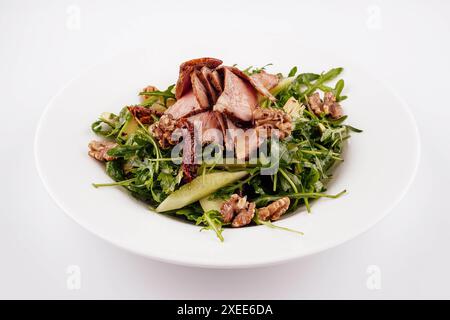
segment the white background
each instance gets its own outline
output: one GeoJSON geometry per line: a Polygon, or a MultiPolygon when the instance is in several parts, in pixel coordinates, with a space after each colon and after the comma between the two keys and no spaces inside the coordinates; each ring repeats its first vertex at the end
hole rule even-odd
{"type": "MultiPolygon", "coordinates": [[[[450,177],[450,152],[448,127],[450,80],[450,2],[446,1],[231,1],[187,1],[176,3],[172,1],[10,1],[0,0],[0,91],[1,95],[0,156],[0,298],[69,298],[230,299],[399,298],[450,298],[450,208],[448,181],[450,177]],[[374,73],[406,100],[414,114],[420,131],[422,148],[419,170],[413,184],[404,199],[386,218],[367,233],[337,248],[286,264],[264,268],[240,270],[212,270],[183,267],[156,262],[125,252],[106,243],[79,227],[56,206],[44,189],[35,169],[33,150],[34,135],[38,120],[50,98],[66,83],[87,68],[128,50],[145,46],[164,47],[164,43],[153,43],[152,34],[167,35],[166,41],[176,41],[176,37],[205,37],[205,41],[221,41],[210,37],[215,29],[231,38],[240,36],[240,30],[252,30],[256,33],[295,30],[299,36],[289,42],[280,42],[280,51],[303,42],[348,56],[374,73]],[[78,291],[67,288],[67,267],[77,264],[81,271],[81,287],[78,291]],[[366,284],[370,265],[376,265],[381,272],[381,289],[371,291],[366,284]]],[[[373,121],[378,121],[382,131],[384,115],[373,109],[373,121]]]]}

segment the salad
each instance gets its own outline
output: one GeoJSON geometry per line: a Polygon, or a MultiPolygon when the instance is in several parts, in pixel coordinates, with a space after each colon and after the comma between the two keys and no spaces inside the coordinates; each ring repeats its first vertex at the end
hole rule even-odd
{"type": "Polygon", "coordinates": [[[337,164],[343,161],[343,148],[351,132],[361,131],[347,124],[341,104],[347,97],[343,95],[344,80],[339,78],[343,68],[336,68],[320,73],[299,73],[296,66],[286,75],[269,73],[266,67],[240,69],[236,66],[224,66],[221,60],[213,58],[198,58],[181,63],[178,81],[163,91],[148,85],[139,94],[141,100],[140,104],[126,106],[117,114],[105,112],[91,125],[92,131],[103,138],[89,142],[89,155],[105,164],[106,172],[113,181],[108,183],[94,183],[94,187],[121,186],[158,213],[176,216],[215,232],[219,239],[223,241],[222,230],[227,227],[236,228],[259,225],[301,233],[272,223],[303,205],[309,214],[313,200],[320,198],[337,198],[344,194],[345,190],[337,194],[326,194],[326,187],[337,164]]]}

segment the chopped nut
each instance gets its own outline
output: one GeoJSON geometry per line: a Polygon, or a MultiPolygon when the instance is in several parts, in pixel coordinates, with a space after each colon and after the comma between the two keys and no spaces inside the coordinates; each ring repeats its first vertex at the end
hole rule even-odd
{"type": "Polygon", "coordinates": [[[335,119],[342,117],[343,113],[342,108],[338,102],[336,102],[336,98],[331,91],[324,94],[324,101],[322,101],[318,92],[317,92],[308,97],[308,103],[312,111],[317,115],[323,114],[328,115],[335,119]]]}
{"type": "Polygon", "coordinates": [[[258,209],[258,218],[263,221],[270,220],[274,221],[279,219],[283,213],[284,214],[288,209],[290,204],[290,200],[287,196],[277,200],[273,202],[269,205],[265,207],[258,209]]]}
{"type": "Polygon", "coordinates": [[[255,212],[255,203],[247,201],[246,197],[241,197],[237,194],[233,194],[230,199],[224,202],[221,207],[220,211],[224,222],[227,223],[231,222],[232,227],[241,227],[249,224],[254,216],[255,212]]]}
{"type": "Polygon", "coordinates": [[[231,222],[234,216],[236,210],[244,209],[243,208],[241,199],[244,199],[239,196],[240,195],[235,194],[231,195],[230,199],[224,202],[221,206],[221,211],[222,217],[224,222],[227,223],[231,222]]]}
{"type": "Polygon", "coordinates": [[[256,127],[257,132],[265,132],[266,136],[271,136],[273,130],[278,130],[274,133],[277,134],[280,139],[284,139],[290,135],[292,131],[292,125],[291,118],[285,111],[271,108],[258,108],[253,112],[253,116],[256,127]]]}
{"type": "MultiPolygon", "coordinates": [[[[154,92],[159,90],[154,86],[148,85],[150,86],[148,86],[144,88],[143,88],[141,92],[154,92]]],[[[144,101],[152,97],[153,96],[147,95],[141,95],[142,99],[142,101],[144,101]]]]}
{"type": "Polygon", "coordinates": [[[323,103],[318,92],[317,92],[308,97],[308,103],[311,109],[315,114],[319,114],[323,112],[322,107],[323,103]]]}
{"type": "Polygon", "coordinates": [[[241,227],[249,224],[252,220],[254,216],[255,212],[255,204],[254,202],[250,202],[249,204],[248,202],[248,208],[244,209],[241,209],[233,220],[232,223],[232,227],[241,227]]]}
{"type": "Polygon", "coordinates": [[[116,143],[108,141],[98,141],[94,140],[90,142],[88,146],[90,150],[89,150],[88,154],[92,157],[100,161],[111,161],[116,159],[116,157],[110,156],[107,153],[108,151],[118,145],[116,143]]]}
{"type": "Polygon", "coordinates": [[[342,108],[338,102],[336,102],[336,98],[333,94],[332,92],[326,92],[324,96],[324,109],[328,111],[332,118],[335,119],[342,117],[343,113],[343,112],[342,108]]]}
{"type": "Polygon", "coordinates": [[[163,114],[159,121],[150,126],[150,131],[153,136],[158,139],[160,146],[165,149],[171,147],[169,146],[174,145],[178,142],[172,139],[172,135],[177,127],[177,120],[173,119],[172,115],[168,114],[163,114]]]}

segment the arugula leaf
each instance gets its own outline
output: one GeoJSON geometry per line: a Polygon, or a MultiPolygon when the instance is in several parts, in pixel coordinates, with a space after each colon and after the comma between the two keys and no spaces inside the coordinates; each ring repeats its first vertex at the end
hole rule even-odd
{"type": "Polygon", "coordinates": [[[197,211],[196,208],[190,207],[186,207],[175,211],[175,214],[180,216],[184,216],[187,220],[197,222],[198,219],[201,218],[201,214],[198,213],[198,209],[197,211]]]}
{"type": "Polygon", "coordinates": [[[288,76],[289,77],[295,76],[297,72],[297,66],[296,66],[292,68],[289,73],[288,76]]]}
{"type": "Polygon", "coordinates": [[[252,66],[250,66],[243,70],[243,74],[244,73],[250,76],[251,75],[255,74],[260,73],[266,69],[266,67],[273,65],[270,63],[265,65],[264,66],[259,68],[255,68],[252,66]]]}
{"type": "Polygon", "coordinates": [[[115,181],[120,181],[124,180],[123,163],[123,161],[119,159],[115,160],[106,162],[106,173],[115,181]]]}
{"type": "Polygon", "coordinates": [[[344,87],[344,81],[345,80],[341,79],[336,82],[335,87],[333,90],[333,92],[336,98],[336,102],[337,100],[338,102],[341,100],[341,96],[340,96],[344,87]]]}
{"type": "Polygon", "coordinates": [[[269,221],[264,221],[259,219],[257,213],[252,220],[258,225],[264,225],[271,228],[281,230],[290,232],[295,233],[300,235],[304,235],[304,233],[303,232],[292,229],[285,227],[283,227],[276,225],[269,221]]]}
{"type": "Polygon", "coordinates": [[[204,225],[204,227],[200,230],[212,230],[215,232],[217,236],[220,240],[223,243],[224,239],[222,235],[222,226],[223,224],[221,216],[219,212],[215,210],[211,210],[206,212],[196,220],[196,225],[204,225]]]}

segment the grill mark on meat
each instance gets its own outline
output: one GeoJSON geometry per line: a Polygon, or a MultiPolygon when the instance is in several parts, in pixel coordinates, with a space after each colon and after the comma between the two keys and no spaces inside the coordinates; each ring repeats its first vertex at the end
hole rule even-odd
{"type": "Polygon", "coordinates": [[[204,66],[213,69],[217,67],[222,64],[221,60],[213,58],[205,57],[206,58],[201,58],[190,60],[185,62],[180,65],[179,73],[179,77],[176,86],[176,90],[175,95],[177,99],[181,98],[184,93],[188,91],[191,86],[190,76],[192,72],[195,68],[200,68],[204,66]]]}

